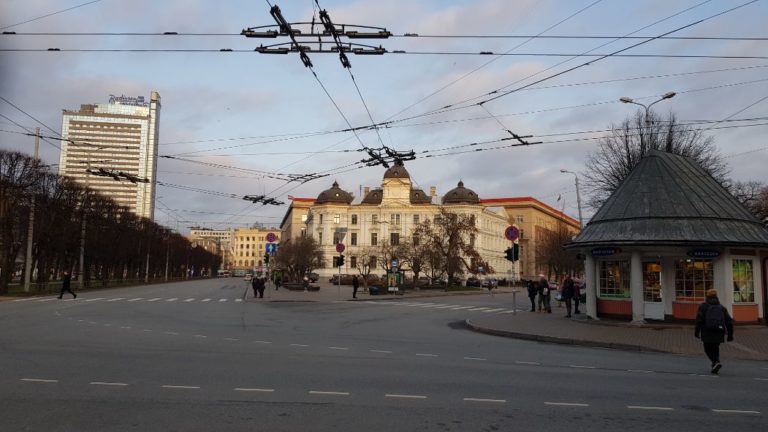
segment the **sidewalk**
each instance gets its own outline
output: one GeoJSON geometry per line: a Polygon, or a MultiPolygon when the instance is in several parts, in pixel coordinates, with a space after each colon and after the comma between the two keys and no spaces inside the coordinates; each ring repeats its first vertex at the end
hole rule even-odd
{"type": "MultiPolygon", "coordinates": [[[[525,311],[514,314],[494,315],[474,317],[466,320],[467,325],[475,331],[513,338],[562,344],[610,348],[625,350],[672,353],[686,355],[704,355],[701,342],[693,336],[694,328],[692,324],[661,324],[633,325],[629,323],[610,320],[590,320],[584,314],[574,315],[574,319],[565,318],[565,308],[560,308],[555,304],[550,315],[525,311]]],[[[735,327],[735,341],[721,345],[721,356],[726,359],[768,360],[768,326],[760,325],[745,325],[735,327]]],[[[518,295],[518,306],[524,310],[527,298],[521,300],[518,295]]]]}
{"type": "MultiPolygon", "coordinates": [[[[446,291],[439,289],[408,290],[401,294],[393,294],[371,295],[361,286],[358,290],[357,299],[352,298],[352,287],[348,285],[332,285],[326,281],[311,284],[320,286],[320,290],[305,292],[301,290],[293,291],[283,288],[275,291],[274,286],[270,283],[265,291],[263,301],[327,302],[340,301],[383,300],[405,299],[471,295],[488,295],[487,290],[474,289],[458,291],[446,291]]],[[[512,292],[512,288],[501,287],[494,290],[494,295],[507,294],[512,292]]],[[[248,301],[253,300],[250,284],[243,283],[243,288],[248,287],[248,301]]]]}

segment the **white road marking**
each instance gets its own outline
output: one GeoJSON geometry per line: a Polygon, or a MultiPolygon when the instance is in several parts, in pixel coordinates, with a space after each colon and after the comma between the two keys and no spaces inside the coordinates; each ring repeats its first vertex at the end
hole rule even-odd
{"type": "Polygon", "coordinates": [[[84,320],[80,319],[76,320],[79,322],[84,322],[84,320]]]}
{"type": "Polygon", "coordinates": [[[191,302],[195,300],[195,298],[188,298],[183,301],[185,302],[191,302]]]}
{"type": "Polygon", "coordinates": [[[475,308],[469,309],[469,311],[480,311],[485,310],[490,308],[486,307],[477,307],[475,308]]]}
{"type": "Polygon", "coordinates": [[[202,338],[207,338],[207,336],[203,335],[202,335],[196,334],[198,335],[193,335],[193,337],[202,338]]]}
{"type": "Polygon", "coordinates": [[[104,327],[110,327],[113,325],[108,323],[107,324],[103,324],[104,327]]]}
{"type": "Polygon", "coordinates": [[[628,409],[649,410],[671,411],[675,410],[674,409],[670,407],[645,406],[638,406],[628,405],[627,407],[628,409]]]}
{"type": "Polygon", "coordinates": [[[762,381],[768,381],[768,378],[754,378],[755,380],[762,381]]]}
{"type": "Polygon", "coordinates": [[[627,372],[645,373],[653,373],[653,371],[649,370],[640,370],[628,369],[627,372]]]}
{"type": "Polygon", "coordinates": [[[702,374],[698,374],[692,373],[688,375],[691,376],[693,376],[709,378],[718,378],[718,376],[713,374],[708,375],[702,374]]]}
{"type": "Polygon", "coordinates": [[[128,300],[128,302],[133,302],[143,300],[143,298],[141,297],[136,297],[138,298],[133,298],[128,300]]]}
{"type": "Polygon", "coordinates": [[[200,301],[202,302],[210,302],[211,300],[210,298],[206,298],[202,300],[200,301]]]}
{"type": "Polygon", "coordinates": [[[161,298],[151,298],[153,299],[149,299],[148,302],[153,302],[161,300],[161,298]]]}
{"type": "Polygon", "coordinates": [[[469,309],[474,307],[476,306],[458,306],[460,307],[451,308],[454,310],[469,309]]]}
{"type": "Polygon", "coordinates": [[[234,391],[249,392],[273,392],[276,390],[272,389],[252,388],[235,388],[234,391]]]}
{"type": "Polygon", "coordinates": [[[597,367],[593,366],[575,365],[569,365],[569,367],[573,368],[590,369],[594,369],[597,367]]]}
{"type": "Polygon", "coordinates": [[[56,297],[52,297],[54,298],[47,298],[37,301],[40,302],[46,302],[55,300],[59,299],[56,297]]]}
{"type": "Polygon", "coordinates": [[[710,411],[717,413],[722,413],[729,414],[727,413],[740,414],[760,414],[760,412],[759,411],[747,410],[738,410],[718,409],[713,409],[710,411]]]}
{"type": "Polygon", "coordinates": [[[584,407],[588,407],[589,405],[590,404],[578,403],[558,402],[544,402],[545,405],[556,406],[565,406],[584,407]]]}
{"type": "Polygon", "coordinates": [[[171,385],[164,385],[160,386],[163,388],[176,389],[200,389],[200,387],[198,386],[189,386],[171,385]]]}
{"type": "Polygon", "coordinates": [[[163,333],[167,334],[172,335],[177,335],[180,333],[175,332],[166,331],[163,333]]]}
{"type": "Polygon", "coordinates": [[[452,305],[441,305],[434,308],[437,309],[442,309],[451,308],[454,306],[452,305]]]}
{"type": "Polygon", "coordinates": [[[269,341],[265,341],[257,340],[255,341],[254,342],[254,343],[269,344],[273,343],[269,341]]]}
{"type": "Polygon", "coordinates": [[[349,348],[345,347],[335,347],[331,346],[333,347],[328,347],[328,349],[337,350],[349,350],[349,348]]]}
{"type": "MultiPolygon", "coordinates": [[[[499,313],[508,314],[514,313],[517,311],[513,310],[509,310],[507,311],[501,312],[499,313]]],[[[520,311],[524,311],[522,310],[517,310],[520,311]]]]}
{"type": "Polygon", "coordinates": [[[370,352],[381,353],[385,353],[389,354],[393,352],[392,351],[386,350],[369,350],[370,352]]]}
{"type": "Polygon", "coordinates": [[[88,384],[92,385],[111,386],[127,386],[129,385],[125,383],[113,382],[91,382],[88,384]]]}
{"type": "Polygon", "coordinates": [[[223,298],[218,300],[220,301],[218,302],[225,302],[229,299],[223,298]]]}
{"type": "Polygon", "coordinates": [[[486,358],[468,357],[464,357],[465,360],[485,361],[487,360],[486,358]]]}
{"type": "Polygon", "coordinates": [[[290,346],[301,347],[308,347],[308,345],[302,344],[290,344],[290,346]]]}
{"type": "Polygon", "coordinates": [[[149,329],[145,329],[142,331],[147,332],[151,332],[154,330],[149,329]]]}
{"type": "Polygon", "coordinates": [[[172,298],[165,300],[168,302],[173,302],[179,299],[177,298],[172,298]]]}
{"type": "Polygon", "coordinates": [[[242,302],[243,300],[239,298],[234,300],[236,301],[234,302],[242,302]]]}
{"type": "Polygon", "coordinates": [[[385,397],[394,398],[398,398],[419,399],[427,399],[427,396],[419,395],[415,395],[395,394],[385,394],[385,397]]]}
{"type": "Polygon", "coordinates": [[[418,356],[427,357],[438,357],[438,355],[433,354],[421,353],[417,353],[414,355],[418,356]]]}
{"type": "Polygon", "coordinates": [[[92,321],[88,321],[89,324],[93,324],[94,325],[99,323],[92,321]]]}
{"type": "Polygon", "coordinates": [[[104,298],[93,298],[91,299],[87,299],[86,302],[90,302],[102,300],[106,299],[104,298]]]}
{"type": "Polygon", "coordinates": [[[496,312],[503,311],[506,309],[504,308],[495,308],[497,309],[493,309],[485,310],[484,313],[491,313],[496,312]]]}
{"type": "Polygon", "coordinates": [[[28,297],[30,298],[25,298],[13,300],[13,302],[21,302],[25,301],[34,300],[38,299],[40,297],[28,297]]]}
{"type": "Polygon", "coordinates": [[[350,394],[349,392],[345,392],[325,391],[309,391],[308,394],[323,395],[332,395],[349,396],[350,394]]]}
{"type": "Polygon", "coordinates": [[[58,380],[45,379],[29,378],[22,378],[21,381],[30,382],[49,383],[58,383],[58,380]]]}
{"type": "Polygon", "coordinates": [[[113,298],[106,301],[109,302],[113,302],[123,300],[126,298],[113,298]]]}
{"type": "Polygon", "coordinates": [[[129,326],[122,326],[119,328],[124,329],[131,329],[131,327],[129,326]]]}
{"type": "Polygon", "coordinates": [[[239,339],[235,338],[231,338],[228,337],[224,338],[224,340],[231,341],[239,341],[239,339]]]}
{"type": "Polygon", "coordinates": [[[479,402],[500,403],[505,403],[508,401],[501,399],[494,399],[474,398],[463,398],[464,401],[479,402]]]}
{"type": "Polygon", "coordinates": [[[538,362],[524,361],[515,361],[516,364],[531,365],[540,365],[542,364],[538,362]]]}

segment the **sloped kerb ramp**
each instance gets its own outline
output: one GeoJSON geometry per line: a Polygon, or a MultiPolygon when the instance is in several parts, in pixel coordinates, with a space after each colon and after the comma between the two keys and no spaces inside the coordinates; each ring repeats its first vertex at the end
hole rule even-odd
{"type": "Polygon", "coordinates": [[[628,351],[657,352],[655,353],[669,353],[671,352],[638,345],[597,341],[559,337],[528,333],[516,332],[491,328],[478,325],[469,319],[465,319],[465,324],[470,330],[482,333],[517,339],[556,344],[581,346],[597,348],[604,348],[628,351]]]}

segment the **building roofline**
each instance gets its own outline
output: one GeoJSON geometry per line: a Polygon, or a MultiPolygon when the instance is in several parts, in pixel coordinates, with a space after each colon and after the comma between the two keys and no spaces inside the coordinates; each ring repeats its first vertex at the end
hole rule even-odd
{"type": "Polygon", "coordinates": [[[480,199],[480,204],[485,205],[494,204],[503,206],[504,203],[513,204],[531,202],[541,207],[546,211],[564,219],[568,222],[580,228],[580,224],[578,220],[566,214],[531,196],[524,196],[522,197],[492,198],[480,199]]]}

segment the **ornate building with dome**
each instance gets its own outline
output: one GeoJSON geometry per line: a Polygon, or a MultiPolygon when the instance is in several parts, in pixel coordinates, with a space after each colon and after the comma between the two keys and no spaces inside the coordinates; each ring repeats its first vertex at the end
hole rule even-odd
{"type": "MultiPolygon", "coordinates": [[[[317,270],[321,275],[328,276],[339,272],[332,265],[332,257],[337,255],[336,244],[345,244],[345,262],[341,273],[355,274],[360,260],[372,261],[372,251],[384,245],[395,245],[410,241],[414,226],[426,220],[432,220],[443,208],[454,213],[474,216],[479,231],[472,241],[475,248],[494,271],[484,276],[489,277],[513,279],[532,277],[540,270],[535,262],[532,239],[542,226],[561,221],[578,231],[578,222],[556,210],[530,197],[482,199],[461,181],[439,199],[434,187],[428,193],[414,186],[408,172],[401,163],[386,169],[380,187],[364,190],[358,203],[352,194],[342,189],[337,182],[314,198],[294,198],[281,224],[281,237],[284,242],[301,235],[312,235],[320,245],[324,259],[323,267],[317,270]],[[514,223],[521,229],[530,225],[529,236],[520,239],[522,260],[514,263],[506,260],[504,252],[512,243],[504,237],[505,228],[514,223]]],[[[382,274],[384,270],[380,265],[373,273],[382,274]]]]}

